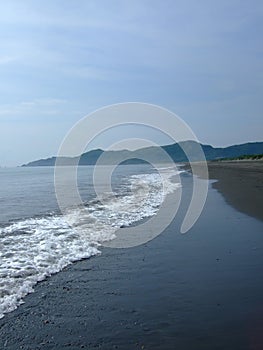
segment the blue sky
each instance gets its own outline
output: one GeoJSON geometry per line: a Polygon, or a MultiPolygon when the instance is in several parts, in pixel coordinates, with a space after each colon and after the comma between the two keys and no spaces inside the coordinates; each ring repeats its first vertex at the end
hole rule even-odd
{"type": "Polygon", "coordinates": [[[79,119],[98,108],[115,103],[133,101],[153,103],[169,109],[177,114],[187,122],[201,142],[219,146],[262,140],[263,130],[262,114],[263,108],[263,1],[190,1],[153,1],[116,1],[112,0],[104,1],[75,0],[17,1],[10,0],[0,3],[0,165],[15,165],[56,154],[64,135],[79,119]]]}

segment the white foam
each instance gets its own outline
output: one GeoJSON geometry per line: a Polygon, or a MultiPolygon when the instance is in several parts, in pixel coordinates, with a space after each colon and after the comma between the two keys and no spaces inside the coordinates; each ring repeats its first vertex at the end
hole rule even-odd
{"type": "Polygon", "coordinates": [[[33,287],[37,282],[42,280],[54,273],[58,272],[66,266],[73,262],[99,253],[97,247],[92,245],[87,241],[81,240],[78,233],[70,227],[63,217],[56,216],[46,218],[30,219],[15,223],[5,228],[0,231],[1,238],[0,249],[0,276],[1,280],[0,287],[0,318],[5,313],[13,310],[21,303],[24,296],[33,291],[33,287]]]}
{"type": "Polygon", "coordinates": [[[33,218],[19,221],[0,229],[0,319],[6,313],[12,311],[22,303],[25,295],[32,292],[35,284],[49,276],[60,271],[65,267],[75,261],[101,253],[98,248],[102,242],[114,239],[116,230],[123,226],[127,226],[144,218],[150,217],[156,214],[166,195],[176,190],[180,185],[171,181],[171,177],[176,173],[170,169],[164,169],[159,176],[158,173],[135,175],[130,177],[127,191],[121,195],[106,195],[102,202],[95,200],[89,202],[84,209],[75,209],[62,216],[52,215],[41,218],[33,218]]]}

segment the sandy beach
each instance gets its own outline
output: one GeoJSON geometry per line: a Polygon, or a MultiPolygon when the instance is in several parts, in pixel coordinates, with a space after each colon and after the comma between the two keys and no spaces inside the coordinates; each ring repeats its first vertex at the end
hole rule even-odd
{"type": "MultiPolygon", "coordinates": [[[[227,202],[238,210],[261,220],[263,220],[263,161],[229,161],[207,162],[210,180],[218,180],[211,185],[218,190],[225,198],[227,202]]],[[[202,171],[202,164],[197,169],[197,174],[201,175],[202,171]]],[[[185,168],[189,170],[188,164],[185,168]]]]}
{"type": "MultiPolygon", "coordinates": [[[[262,163],[209,163],[210,178],[219,180],[210,187],[207,202],[204,211],[196,225],[185,236],[179,233],[180,223],[185,211],[190,190],[175,219],[160,236],[144,245],[128,249],[117,249],[103,248],[100,256],[81,261],[71,265],[37,285],[34,292],[26,297],[23,305],[0,320],[0,349],[24,349],[157,349],[204,350],[209,349],[256,350],[263,349],[263,284],[262,280],[263,246],[262,199],[262,163]]],[[[191,182],[191,176],[187,174],[183,176],[186,183],[191,182]]]]}
{"type": "Polygon", "coordinates": [[[259,219],[263,220],[263,161],[243,161],[239,162],[224,162],[218,163],[214,162],[209,164],[209,173],[211,179],[218,179],[219,181],[213,184],[213,187],[220,191],[225,197],[229,204],[230,204],[242,212],[246,213],[259,219]]]}
{"type": "Polygon", "coordinates": [[[263,1],[204,1],[94,0],[64,1],[0,0],[1,36],[0,69],[1,76],[0,125],[0,350],[263,350],[263,97],[262,73],[263,69],[263,1]]]}

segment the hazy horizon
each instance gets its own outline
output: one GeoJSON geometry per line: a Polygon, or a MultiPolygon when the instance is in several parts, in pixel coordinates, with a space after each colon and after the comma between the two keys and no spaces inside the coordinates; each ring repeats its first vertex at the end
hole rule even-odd
{"type": "MultiPolygon", "coordinates": [[[[168,109],[181,117],[192,129],[201,143],[221,147],[250,142],[261,142],[263,133],[262,112],[263,74],[262,63],[263,5],[262,1],[243,2],[235,0],[229,1],[165,1],[135,1],[131,3],[127,1],[65,1],[60,0],[43,2],[11,0],[0,4],[1,49],[0,58],[0,166],[17,166],[37,159],[55,156],[64,137],[77,121],[97,109],[112,104],[132,101],[154,104],[168,109]]],[[[91,148],[104,148],[114,136],[110,135],[93,142],[91,148]]],[[[151,136],[158,143],[164,145],[168,139],[164,136],[147,131],[144,137],[151,136]]],[[[145,131],[134,128],[133,136],[142,136],[145,131]]]]}
{"type": "MultiPolygon", "coordinates": [[[[142,147],[134,148],[120,148],[118,147],[110,149],[109,151],[135,151],[145,149],[151,147],[155,147],[153,146],[143,147],[142,145],[142,147]]],[[[17,166],[26,165],[32,162],[41,160],[46,159],[48,159],[56,157],[56,155],[52,155],[48,157],[41,157],[25,163],[17,165],[17,166]]],[[[91,151],[108,151],[104,148],[98,148],[100,147],[96,148],[89,149],[82,153],[82,154],[87,153],[91,151]]],[[[238,146],[244,144],[236,144],[230,145],[223,147],[215,147],[211,145],[200,143],[203,145],[211,146],[215,148],[224,148],[232,146],[238,146]]],[[[165,144],[161,144],[160,146],[169,146],[175,144],[173,143],[169,143],[165,144]]],[[[65,155],[63,157],[67,158],[71,158],[73,156],[69,156],[65,155]]],[[[252,143],[263,142],[263,141],[254,141],[250,143],[252,143]]],[[[76,154],[75,158],[76,157],[81,156],[78,154],[76,154]]],[[[188,140],[185,142],[189,141],[195,141],[193,140],[188,140]]],[[[180,142],[178,143],[183,142],[185,141],[178,141],[180,142]]]]}

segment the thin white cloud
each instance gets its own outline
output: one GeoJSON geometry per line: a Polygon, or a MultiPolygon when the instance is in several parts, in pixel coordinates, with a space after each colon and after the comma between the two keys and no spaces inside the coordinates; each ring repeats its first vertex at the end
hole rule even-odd
{"type": "Polygon", "coordinates": [[[67,101],[63,99],[49,98],[43,98],[41,99],[36,99],[32,101],[23,101],[19,103],[15,104],[0,105],[0,117],[13,116],[27,115],[38,114],[56,114],[60,113],[60,109],[61,105],[64,105],[67,101]]]}
{"type": "Polygon", "coordinates": [[[16,60],[17,62],[17,57],[13,56],[0,56],[0,65],[4,65],[15,62],[16,60]]]}
{"type": "MultiPolygon", "coordinates": [[[[5,134],[9,136],[18,123],[24,131],[34,124],[34,137],[41,138],[45,124],[54,124],[54,138],[84,114],[103,105],[130,100],[139,100],[162,105],[187,118],[199,130],[204,140],[222,139],[226,125],[229,132],[241,133],[242,125],[246,114],[250,115],[252,125],[256,115],[262,115],[262,29],[263,1],[254,0],[253,4],[239,0],[203,1],[190,0],[182,1],[167,0],[163,2],[158,0],[99,0],[56,0],[43,2],[32,0],[9,0],[0,2],[0,30],[1,36],[0,59],[0,132],[6,124],[5,134]],[[226,124],[221,122],[221,115],[227,116],[226,124]],[[211,121],[212,128],[208,129],[207,120],[211,121]],[[254,113],[247,113],[251,105],[254,113]],[[51,98],[37,98],[44,95],[51,98]]],[[[27,143],[27,137],[21,137],[23,145],[27,143]]],[[[252,130],[248,137],[253,140],[252,130]]],[[[1,149],[5,142],[1,139],[1,149]]]]}

